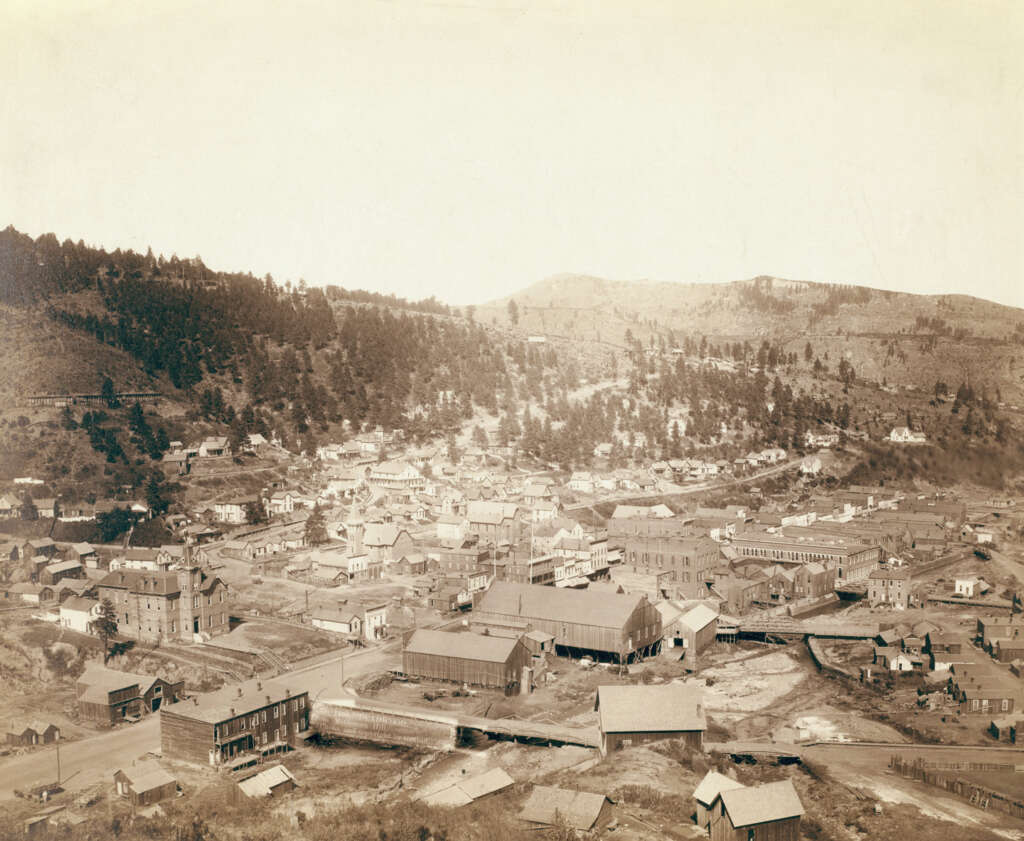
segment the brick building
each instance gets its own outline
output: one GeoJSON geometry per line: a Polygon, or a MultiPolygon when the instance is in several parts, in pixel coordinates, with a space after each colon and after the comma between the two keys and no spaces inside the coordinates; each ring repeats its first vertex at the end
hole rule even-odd
{"type": "Polygon", "coordinates": [[[118,631],[122,636],[150,642],[169,641],[192,642],[227,633],[229,629],[229,594],[227,585],[218,577],[195,565],[179,569],[162,571],[132,570],[118,570],[110,573],[99,582],[97,588],[100,601],[108,598],[117,612],[118,631]]]}

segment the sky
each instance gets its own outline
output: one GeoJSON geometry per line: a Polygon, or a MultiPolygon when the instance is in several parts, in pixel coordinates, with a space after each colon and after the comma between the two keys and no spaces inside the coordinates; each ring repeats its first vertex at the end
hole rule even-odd
{"type": "Polygon", "coordinates": [[[1016,0],[620,0],[442,0],[123,2],[119,0],[1,0],[0,5],[0,225],[100,245],[200,257],[212,268],[357,288],[465,305],[505,296],[554,273],[579,272],[614,279],[721,282],[763,275],[929,293],[966,293],[1024,307],[1021,234],[1024,205],[1024,5],[1016,0]]]}

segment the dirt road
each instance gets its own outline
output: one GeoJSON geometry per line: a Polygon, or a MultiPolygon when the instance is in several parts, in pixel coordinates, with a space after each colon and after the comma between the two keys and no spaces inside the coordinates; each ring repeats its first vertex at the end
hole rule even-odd
{"type": "MultiPolygon", "coordinates": [[[[67,781],[64,785],[68,791],[81,790],[101,780],[111,782],[114,771],[149,752],[159,750],[159,716],[152,715],[135,724],[120,727],[112,732],[100,734],[83,740],[65,743],[60,746],[61,779],[67,781]]],[[[54,746],[45,749],[0,761],[0,801],[12,798],[14,789],[29,788],[36,784],[57,780],[57,751],[54,746]]]]}

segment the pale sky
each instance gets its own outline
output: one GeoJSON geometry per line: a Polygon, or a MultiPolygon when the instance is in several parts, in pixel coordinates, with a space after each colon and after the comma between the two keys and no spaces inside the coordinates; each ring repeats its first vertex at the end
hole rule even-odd
{"type": "Polygon", "coordinates": [[[550,274],[575,271],[616,279],[727,281],[763,274],[920,292],[964,292],[1024,307],[1021,235],[1024,205],[1024,4],[1016,0],[625,0],[457,0],[429,3],[395,0],[192,2],[81,0],[0,0],[0,225],[101,245],[201,257],[212,267],[289,278],[469,304],[507,295],[550,274]]]}

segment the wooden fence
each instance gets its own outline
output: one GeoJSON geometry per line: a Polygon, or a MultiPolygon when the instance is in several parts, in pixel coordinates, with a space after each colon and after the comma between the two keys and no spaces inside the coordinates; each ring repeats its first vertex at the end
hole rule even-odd
{"type": "MultiPolygon", "coordinates": [[[[926,762],[920,759],[907,760],[895,755],[890,758],[889,768],[902,777],[916,780],[941,789],[964,800],[980,809],[992,809],[1020,818],[1024,818],[1024,803],[1019,798],[999,792],[969,780],[962,779],[937,768],[928,767],[939,764],[926,762]]],[[[996,771],[1015,770],[1015,766],[993,763],[949,763],[950,766],[961,766],[950,770],[971,771],[996,771]]]]}

